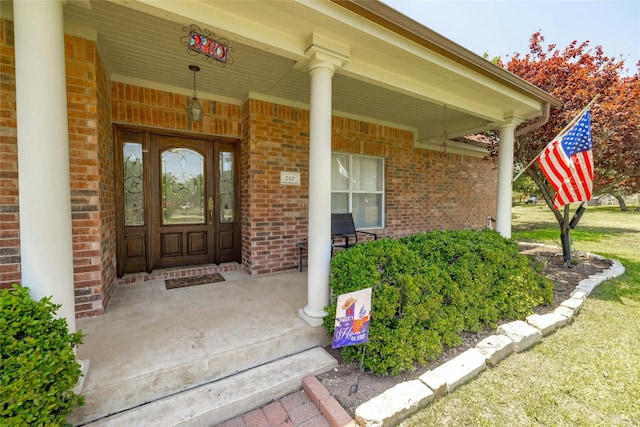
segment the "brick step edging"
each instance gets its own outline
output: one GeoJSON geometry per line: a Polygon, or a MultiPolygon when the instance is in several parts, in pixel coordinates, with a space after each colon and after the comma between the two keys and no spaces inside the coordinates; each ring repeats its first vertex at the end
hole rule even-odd
{"type": "Polygon", "coordinates": [[[303,390],[305,391],[311,400],[332,427],[355,427],[356,425],[354,420],[333,396],[329,392],[323,384],[313,375],[309,375],[303,378],[302,383],[303,390]]]}

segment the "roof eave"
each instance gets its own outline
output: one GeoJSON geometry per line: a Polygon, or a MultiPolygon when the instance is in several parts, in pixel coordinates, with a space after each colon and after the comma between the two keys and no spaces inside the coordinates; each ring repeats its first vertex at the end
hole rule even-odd
{"type": "Polygon", "coordinates": [[[553,109],[559,107],[563,104],[559,99],[529,83],[510,72],[498,66],[428,28],[381,2],[377,0],[330,0],[333,2],[426,48],[438,53],[487,77],[507,85],[520,92],[537,99],[542,103],[549,103],[553,109]]]}

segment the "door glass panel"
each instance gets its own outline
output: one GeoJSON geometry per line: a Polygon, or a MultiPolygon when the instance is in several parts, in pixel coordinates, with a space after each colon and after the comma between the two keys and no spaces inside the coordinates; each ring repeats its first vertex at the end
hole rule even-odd
{"type": "Polygon", "coordinates": [[[173,148],[163,152],[161,161],[163,225],[182,224],[201,224],[205,222],[204,156],[193,150],[182,148],[173,148]]]}
{"type": "Polygon", "coordinates": [[[220,197],[220,223],[227,223],[234,222],[234,187],[233,164],[233,153],[229,152],[221,152],[219,161],[220,173],[219,193],[220,197]]]}
{"type": "Polygon", "coordinates": [[[125,142],[123,146],[124,168],[124,212],[125,226],[144,226],[144,196],[143,173],[142,144],[130,142],[125,142]]]}

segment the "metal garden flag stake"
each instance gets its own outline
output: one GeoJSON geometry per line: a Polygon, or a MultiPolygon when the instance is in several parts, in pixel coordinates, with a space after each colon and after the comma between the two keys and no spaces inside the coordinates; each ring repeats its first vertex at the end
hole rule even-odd
{"type": "MultiPolygon", "coordinates": [[[[367,288],[361,290],[341,295],[337,299],[336,315],[333,341],[331,347],[336,348],[359,344],[363,344],[367,342],[371,315],[372,297],[372,288],[367,288]]],[[[353,392],[357,392],[360,376],[363,370],[363,366],[365,350],[366,346],[363,346],[360,367],[356,383],[351,386],[349,396],[353,392]]]]}

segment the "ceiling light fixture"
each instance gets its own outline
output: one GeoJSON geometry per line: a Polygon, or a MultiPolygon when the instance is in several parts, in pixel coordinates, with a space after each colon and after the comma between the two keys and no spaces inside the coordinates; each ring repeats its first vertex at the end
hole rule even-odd
{"type": "Polygon", "coordinates": [[[196,87],[196,72],[200,71],[200,67],[196,65],[189,65],[189,69],[193,72],[193,97],[188,103],[186,110],[189,119],[193,122],[197,122],[201,120],[203,115],[203,111],[202,107],[197,98],[196,87]]]}

